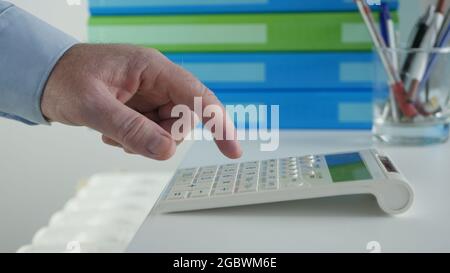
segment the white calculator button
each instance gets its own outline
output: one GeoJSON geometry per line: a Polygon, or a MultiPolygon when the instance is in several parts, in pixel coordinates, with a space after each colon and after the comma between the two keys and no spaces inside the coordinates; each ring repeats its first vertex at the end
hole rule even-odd
{"type": "Polygon", "coordinates": [[[255,175],[258,170],[258,167],[254,166],[256,167],[246,168],[242,171],[242,174],[246,174],[255,175]]]}
{"type": "Polygon", "coordinates": [[[277,180],[277,176],[275,175],[270,175],[266,177],[268,178],[266,179],[274,181],[275,180],[276,181],[277,180]]]}
{"type": "Polygon", "coordinates": [[[234,176],[230,177],[220,177],[216,179],[216,183],[227,183],[234,182],[236,179],[236,177],[234,176]]]}
{"type": "Polygon", "coordinates": [[[250,172],[246,172],[243,174],[247,177],[257,177],[258,174],[257,171],[248,171],[250,172]]]}
{"type": "Polygon", "coordinates": [[[196,183],[198,184],[194,184],[189,187],[193,190],[198,189],[203,189],[210,188],[212,187],[212,183],[196,183]]]}
{"type": "Polygon", "coordinates": [[[308,157],[302,157],[297,160],[300,161],[302,163],[307,163],[314,162],[315,160],[314,158],[308,157]]]}
{"type": "Polygon", "coordinates": [[[210,172],[206,172],[198,176],[198,179],[213,179],[215,177],[216,173],[212,171],[208,171],[210,172]]]}
{"type": "Polygon", "coordinates": [[[235,171],[225,171],[217,175],[219,177],[235,177],[237,172],[237,170],[233,170],[235,171]]]}
{"type": "Polygon", "coordinates": [[[219,186],[215,188],[213,195],[227,195],[232,193],[232,188],[231,184],[230,186],[223,185],[219,185],[219,186]]]}
{"type": "Polygon", "coordinates": [[[276,190],[278,189],[278,185],[277,181],[270,180],[259,184],[259,191],[263,191],[276,190]]]}
{"type": "Polygon", "coordinates": [[[192,184],[193,180],[194,179],[178,179],[180,180],[175,180],[174,186],[175,185],[188,185],[192,184]]]}
{"type": "Polygon", "coordinates": [[[256,191],[257,187],[257,177],[249,177],[245,179],[238,181],[236,188],[236,191],[240,193],[243,192],[252,192],[256,191]]]}
{"type": "Polygon", "coordinates": [[[235,175],[231,175],[233,176],[226,176],[218,177],[216,178],[216,182],[221,183],[221,182],[230,181],[234,181],[235,179],[235,175]]]}
{"type": "Polygon", "coordinates": [[[218,181],[218,185],[233,185],[234,183],[234,179],[221,179],[218,181]]]}
{"type": "Polygon", "coordinates": [[[186,198],[189,192],[187,191],[179,191],[175,190],[177,191],[171,191],[167,197],[166,199],[169,200],[180,200],[186,198]]]}
{"type": "Polygon", "coordinates": [[[194,184],[211,183],[212,183],[214,179],[214,176],[206,176],[204,177],[200,177],[198,180],[194,181],[194,184]]]}
{"type": "Polygon", "coordinates": [[[190,193],[189,198],[195,198],[208,197],[210,192],[210,189],[197,189],[199,190],[194,190],[190,193]]]}

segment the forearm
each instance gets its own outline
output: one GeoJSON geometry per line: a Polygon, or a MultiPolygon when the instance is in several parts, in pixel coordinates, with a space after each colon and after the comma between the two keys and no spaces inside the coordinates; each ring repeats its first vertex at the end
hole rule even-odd
{"type": "Polygon", "coordinates": [[[47,123],[42,114],[41,107],[41,97],[49,76],[53,68],[63,54],[77,42],[75,39],[49,25],[30,14],[4,1],[0,1],[0,116],[17,119],[18,120],[38,124],[43,124],[47,123]]]}

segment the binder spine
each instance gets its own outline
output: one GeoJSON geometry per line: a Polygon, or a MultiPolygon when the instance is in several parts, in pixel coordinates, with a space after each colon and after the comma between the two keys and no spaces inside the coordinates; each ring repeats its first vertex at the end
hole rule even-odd
{"type": "MultiPolygon", "coordinates": [[[[313,0],[309,1],[289,0],[89,0],[90,10],[90,14],[95,15],[136,15],[155,14],[159,15],[164,14],[212,14],[235,13],[258,13],[281,12],[309,12],[338,11],[356,11],[356,8],[352,0],[313,0]]],[[[398,8],[398,0],[389,1],[390,7],[393,10],[398,8]]]]}
{"type": "Polygon", "coordinates": [[[125,17],[117,16],[92,17],[90,21],[89,36],[91,42],[131,43],[144,46],[153,47],[165,52],[269,52],[280,51],[284,52],[299,51],[371,51],[371,40],[366,28],[358,12],[345,12],[343,13],[312,13],[266,14],[202,15],[144,16],[129,16],[125,17]]]}
{"type": "MultiPolygon", "coordinates": [[[[294,90],[286,91],[274,90],[271,92],[259,92],[241,91],[235,92],[227,90],[216,90],[217,97],[226,105],[233,106],[240,105],[245,106],[254,105],[258,109],[265,106],[267,111],[258,111],[258,116],[248,118],[245,123],[245,128],[272,128],[271,115],[264,115],[265,112],[270,113],[272,105],[279,105],[279,129],[349,129],[366,130],[371,128],[372,124],[373,109],[372,98],[373,94],[371,89],[365,89],[358,92],[336,92],[332,90],[294,90]]],[[[236,126],[242,128],[243,124],[238,123],[237,114],[234,118],[236,126]]]]}
{"type": "Polygon", "coordinates": [[[349,53],[324,52],[316,53],[305,53],[299,52],[296,53],[197,53],[166,54],[168,58],[188,70],[196,76],[212,90],[219,89],[237,90],[242,89],[252,89],[261,91],[273,89],[309,89],[326,88],[346,91],[355,89],[372,88],[375,79],[374,56],[371,52],[349,53]]]}

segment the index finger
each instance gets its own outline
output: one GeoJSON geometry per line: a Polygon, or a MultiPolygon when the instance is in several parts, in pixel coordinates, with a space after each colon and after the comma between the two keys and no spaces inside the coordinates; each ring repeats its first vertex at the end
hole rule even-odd
{"type": "Polygon", "coordinates": [[[166,59],[156,80],[155,84],[163,87],[171,101],[176,105],[181,104],[188,106],[193,111],[195,111],[195,99],[201,99],[201,111],[208,110],[209,114],[199,113],[195,113],[201,117],[203,123],[213,134],[215,142],[222,153],[228,157],[233,159],[241,157],[242,151],[239,143],[237,140],[237,134],[234,124],[227,114],[226,110],[214,93],[210,90],[194,76],[188,71],[166,59]],[[214,122],[218,123],[211,126],[207,126],[214,122]]]}

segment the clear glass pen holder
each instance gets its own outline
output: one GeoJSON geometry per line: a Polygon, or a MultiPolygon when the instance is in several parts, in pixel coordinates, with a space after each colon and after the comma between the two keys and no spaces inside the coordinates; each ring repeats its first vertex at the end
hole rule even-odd
{"type": "Polygon", "coordinates": [[[446,48],[420,49],[383,49],[377,50],[375,65],[374,96],[374,115],[373,134],[376,139],[384,143],[396,145],[423,145],[446,142],[449,137],[450,107],[450,47],[446,48]],[[387,64],[382,62],[379,53],[384,53],[388,60],[387,64]]]}

